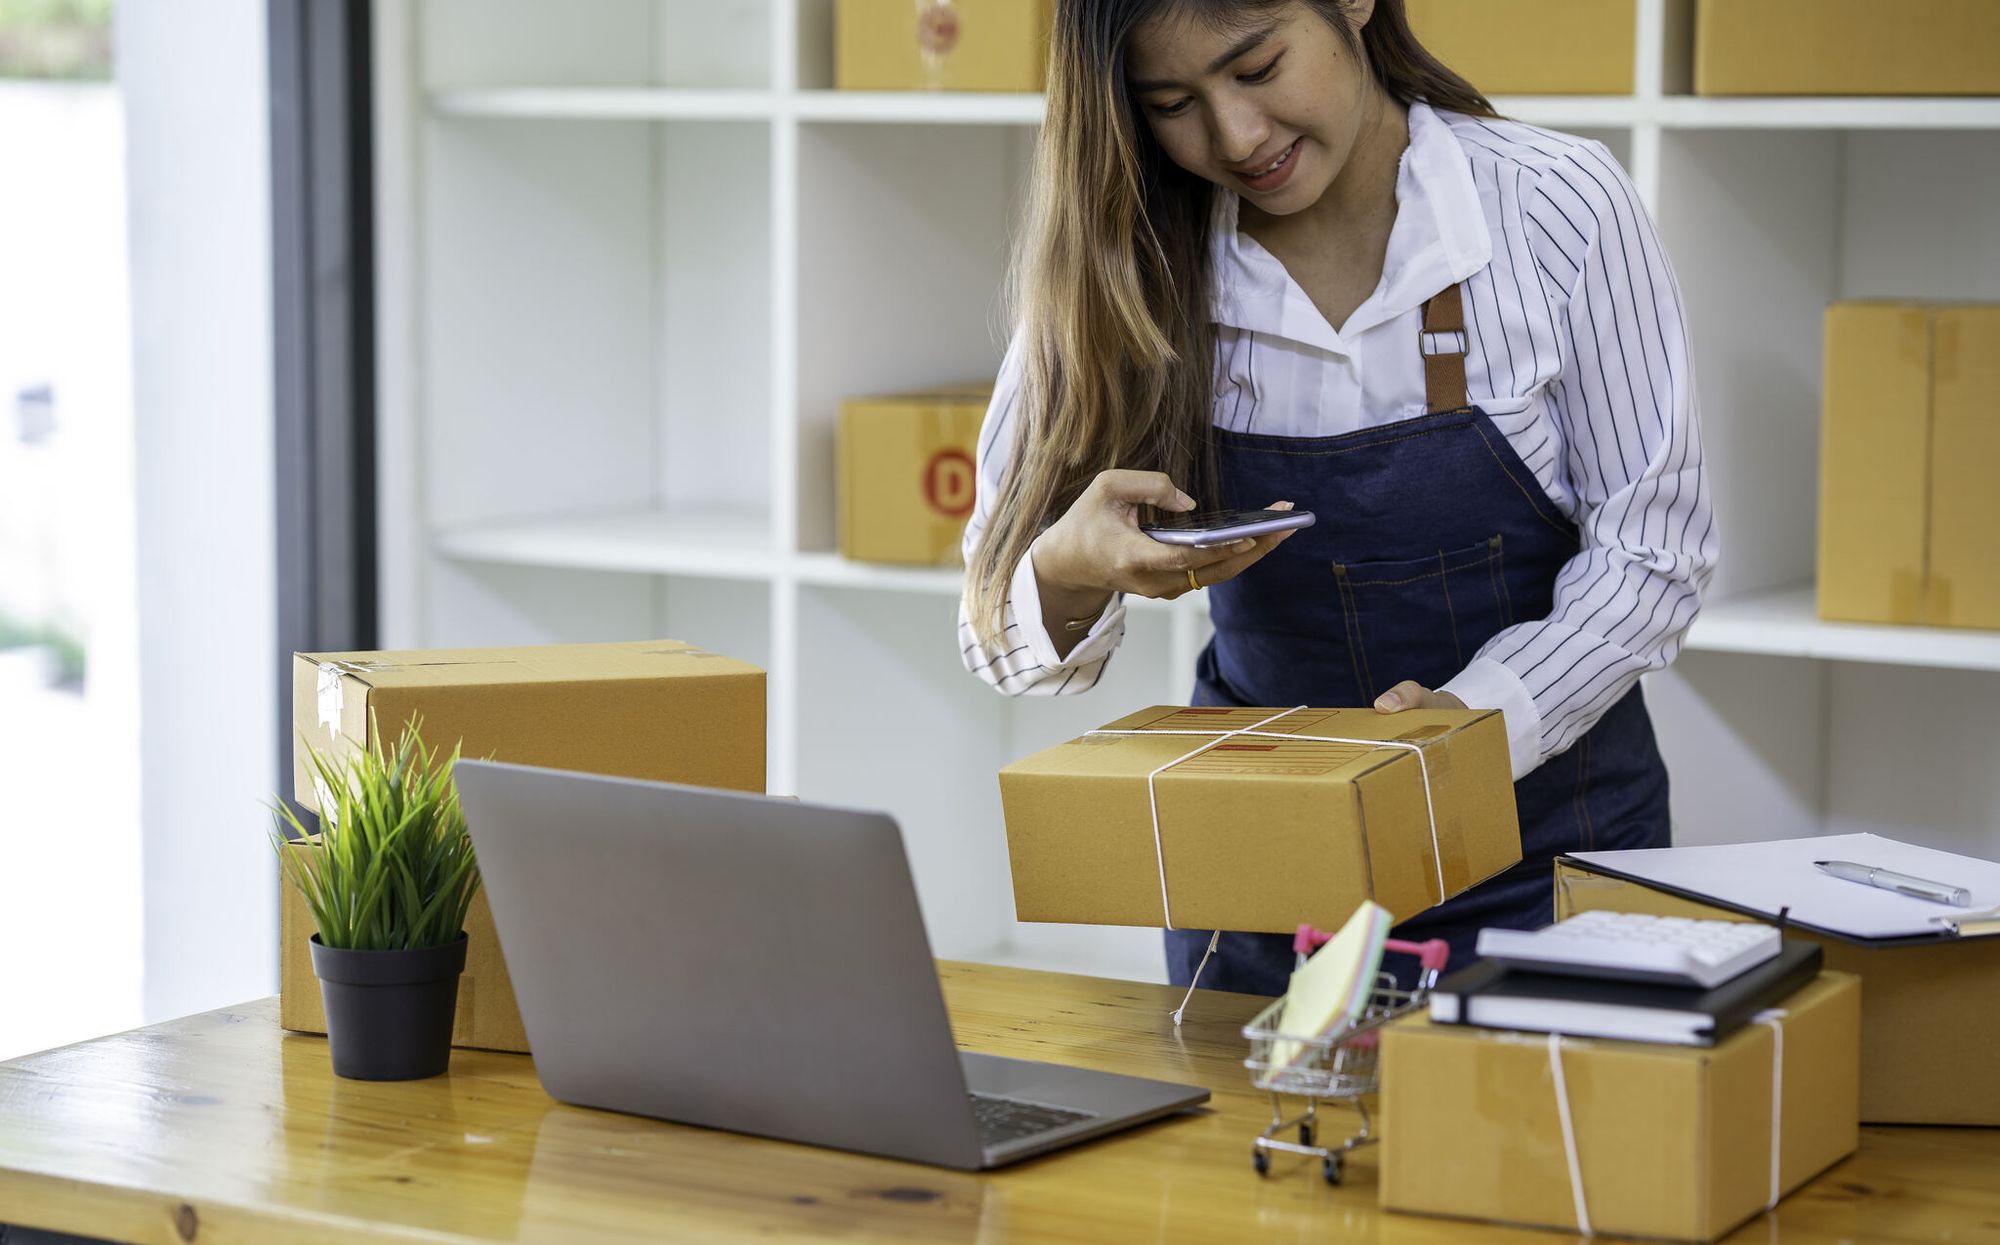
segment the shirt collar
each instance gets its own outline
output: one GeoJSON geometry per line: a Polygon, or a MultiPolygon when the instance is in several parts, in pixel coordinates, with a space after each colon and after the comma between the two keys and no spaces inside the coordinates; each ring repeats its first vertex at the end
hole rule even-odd
{"type": "MultiPolygon", "coordinates": [[[[1382,281],[1348,320],[1349,338],[1406,313],[1439,292],[1483,269],[1493,257],[1490,233],[1465,152],[1444,118],[1421,100],[1408,106],[1409,142],[1399,162],[1396,188],[1397,212],[1387,247],[1382,281]]],[[[1239,195],[1219,186],[1213,192],[1211,253],[1215,284],[1212,318],[1221,324],[1275,335],[1344,355],[1352,351],[1274,256],[1238,229],[1239,195]]]]}

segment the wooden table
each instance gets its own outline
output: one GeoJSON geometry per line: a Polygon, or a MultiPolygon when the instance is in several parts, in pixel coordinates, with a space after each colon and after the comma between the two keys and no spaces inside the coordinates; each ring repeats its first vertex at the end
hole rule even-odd
{"type": "MultiPolygon", "coordinates": [[[[117,1240],[145,1242],[626,1242],[680,1240],[1005,1242],[1236,1241],[1526,1242],[1567,1237],[1377,1212],[1373,1150],[1358,1153],[1341,1188],[1323,1185],[1316,1164],[1280,1157],[1267,1180],[1250,1170],[1250,1139],[1268,1120],[1268,1100],[1246,1083],[1239,1029],[1259,1000],[1203,991],[1177,1034],[1167,1015],[1178,994],[1162,987],[980,966],[940,966],[958,1037],[967,1048],[1201,1083],[1215,1091],[1210,1109],[989,1175],[972,1175],[561,1106],[543,1094],[527,1057],[458,1050],[447,1077],[395,1085],[343,1081],[331,1076],[324,1039],[282,1033],[275,999],[208,1013],[0,1064],[0,1220],[117,1240]]],[[[1750,1242],[2000,1242],[2000,1130],[1864,1128],[1861,1151],[1737,1235],[1750,1242]]]]}

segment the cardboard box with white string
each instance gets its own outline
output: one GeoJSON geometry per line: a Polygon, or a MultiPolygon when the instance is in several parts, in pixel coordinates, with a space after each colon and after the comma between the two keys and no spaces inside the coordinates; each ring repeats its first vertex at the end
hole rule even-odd
{"type": "Polygon", "coordinates": [[[1715,1240],[1854,1151],[1858,1143],[1860,982],[1849,973],[1827,972],[1713,1047],[1662,1045],[1439,1024],[1419,1015],[1392,1024],[1383,1032],[1379,1203],[1386,1209],[1604,1234],[1705,1242],[1715,1240]]]}
{"type": "Polygon", "coordinates": [[[999,773],[1018,917],[1022,920],[1293,933],[1301,922],[1336,929],[1363,900],[1374,900],[1403,921],[1500,872],[1522,859],[1507,741],[1500,713],[1488,710],[1414,710],[1386,716],[1371,709],[1179,707],[1155,705],[1008,766],[999,773]]]}

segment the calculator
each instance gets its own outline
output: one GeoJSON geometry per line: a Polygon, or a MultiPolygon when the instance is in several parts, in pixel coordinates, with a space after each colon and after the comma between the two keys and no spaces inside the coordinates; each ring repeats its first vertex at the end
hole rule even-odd
{"type": "Polygon", "coordinates": [[[1708,920],[1591,910],[1535,931],[1489,928],[1479,932],[1477,953],[1512,970],[1712,988],[1778,955],[1782,936],[1775,927],[1747,921],[1708,920]]]}

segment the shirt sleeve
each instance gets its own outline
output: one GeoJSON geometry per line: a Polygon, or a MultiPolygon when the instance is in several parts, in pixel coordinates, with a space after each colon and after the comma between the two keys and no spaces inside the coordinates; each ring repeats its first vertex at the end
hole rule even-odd
{"type": "MultiPolygon", "coordinates": [[[[958,636],[964,667],[996,690],[1012,696],[1076,694],[1094,687],[1124,634],[1125,610],[1122,594],[1117,594],[1066,658],[1060,657],[1044,625],[1032,557],[1024,555],[1012,574],[997,642],[981,645],[972,624],[969,607],[970,583],[962,594],[958,614],[958,636]]],[[[978,537],[989,522],[1008,469],[1022,376],[1018,334],[1006,353],[982,427],[976,457],[975,507],[965,529],[962,548],[968,566],[978,537]]]]}
{"type": "Polygon", "coordinates": [[[1504,629],[1488,642],[1465,671],[1444,686],[1470,706],[1501,709],[1506,718],[1516,779],[1573,745],[1645,673],[1662,669],[1676,656],[1699,606],[1717,556],[1717,534],[1702,456],[1694,381],[1680,295],[1664,250],[1631,182],[1602,143],[1586,140],[1545,172],[1524,206],[1540,280],[1557,316],[1562,366],[1547,395],[1564,438],[1564,465],[1575,493],[1581,549],[1558,573],[1550,616],[1504,629]]]}

